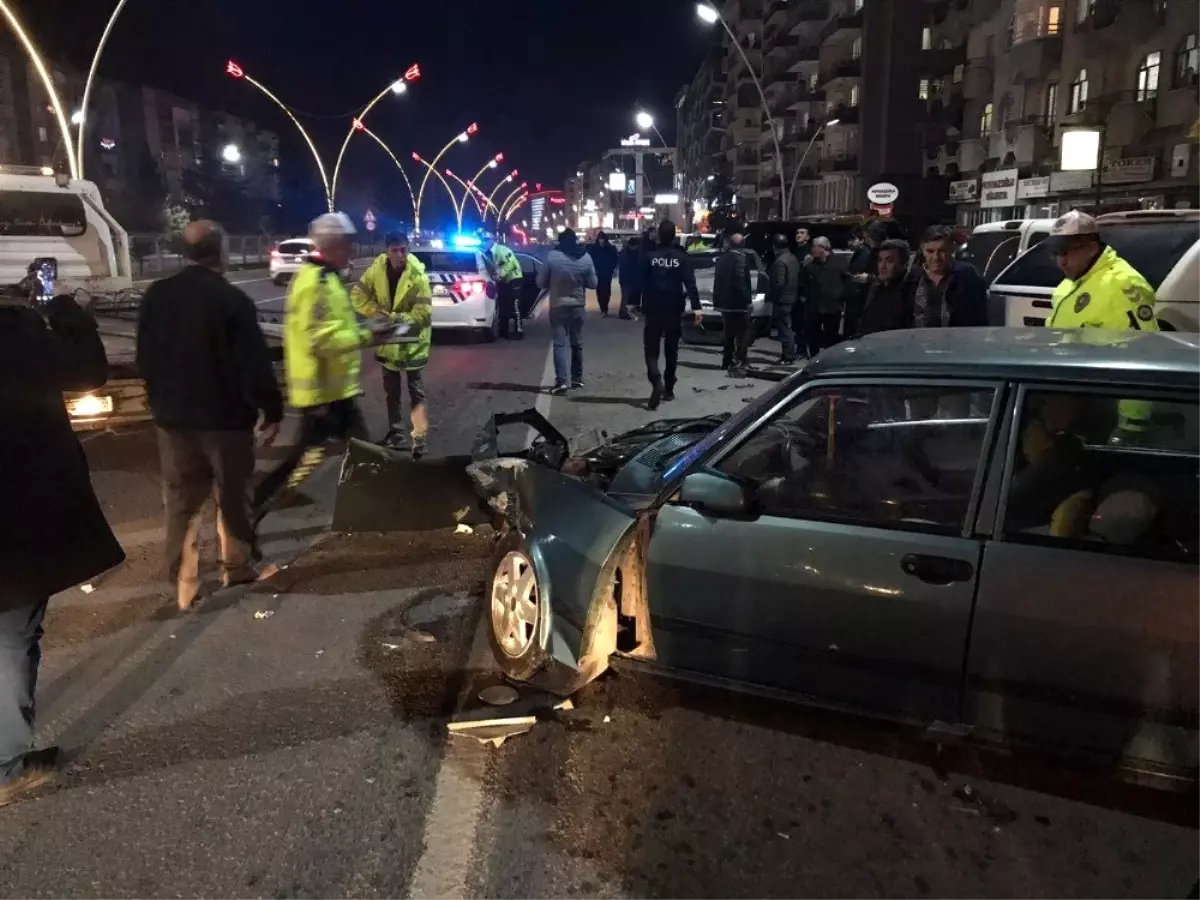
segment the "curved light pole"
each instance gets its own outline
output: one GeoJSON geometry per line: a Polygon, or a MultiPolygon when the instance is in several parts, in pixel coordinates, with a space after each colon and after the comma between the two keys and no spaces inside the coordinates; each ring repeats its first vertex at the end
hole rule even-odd
{"type": "MultiPolygon", "coordinates": [[[[506,198],[504,202],[500,204],[500,208],[497,217],[498,224],[502,224],[505,219],[505,211],[508,210],[510,214],[509,204],[515,199],[521,199],[516,196],[527,189],[528,184],[523,182],[520,186],[513,190],[506,198]]],[[[527,192],[521,196],[527,199],[529,195],[527,192]]]]}
{"type": "Polygon", "coordinates": [[[334,209],[329,180],[319,153],[310,136],[288,106],[281,101],[265,86],[247,74],[242,67],[232,60],[226,62],[226,74],[236,79],[243,80],[255,87],[278,106],[298,128],[311,152],[317,164],[325,192],[329,211],[334,209]]]}
{"type": "MultiPolygon", "coordinates": [[[[431,163],[426,164],[428,168],[418,191],[415,229],[419,234],[420,230],[419,216],[425,189],[430,173],[438,174],[439,179],[441,177],[436,168],[442,157],[457,143],[466,143],[478,130],[477,123],[471,123],[467,129],[458,134],[440,150],[431,163]]],[[[414,157],[420,158],[414,152],[414,157]]]]}
{"type": "Polygon", "coordinates": [[[358,129],[376,141],[393,161],[400,172],[403,178],[410,196],[410,202],[413,207],[415,216],[415,196],[411,182],[404,168],[394,153],[386,143],[376,134],[360,122],[358,129]]]}
{"type": "Polygon", "coordinates": [[[641,130],[652,129],[665,148],[669,145],[656,126],[654,118],[650,113],[644,110],[639,110],[635,116],[635,122],[641,130]]]}
{"type": "MultiPolygon", "coordinates": [[[[487,170],[497,168],[505,159],[503,152],[499,152],[491,159],[484,164],[467,183],[469,188],[474,190],[477,181],[487,170]]],[[[480,207],[480,213],[482,217],[487,207],[480,207]]]]}
{"type": "MultiPolygon", "coordinates": [[[[495,196],[504,185],[512,182],[519,175],[519,170],[515,169],[497,184],[487,198],[487,206],[496,211],[498,223],[503,204],[498,208],[493,201],[495,196]]],[[[526,183],[522,183],[516,190],[520,190],[526,187],[526,183]]],[[[509,199],[513,196],[510,194],[509,199]]]]}
{"type": "MultiPolygon", "coordinates": [[[[413,151],[412,155],[413,159],[423,165],[426,169],[425,180],[432,174],[443,184],[451,200],[452,205],[457,211],[458,201],[454,194],[452,189],[444,176],[434,168],[433,164],[425,160],[417,153],[413,151]]],[[[416,224],[415,231],[419,232],[419,213],[422,193],[419,190],[415,220],[416,224]]]]}
{"type": "Polygon", "coordinates": [[[708,1],[696,4],[696,13],[701,20],[709,24],[720,23],[737,49],[748,71],[759,94],[764,116],[770,127],[776,154],[776,167],[780,183],[781,193],[780,201],[781,207],[781,220],[787,217],[787,209],[783,207],[787,200],[787,184],[783,167],[783,161],[778,132],[759,78],[741,46],[740,42],[718,9],[708,1]]]}
{"type": "Polygon", "coordinates": [[[77,179],[81,177],[65,111],[46,66],[30,36],[26,33],[20,22],[6,0],[0,0],[0,11],[3,15],[29,57],[46,91],[61,133],[61,139],[65,147],[70,175],[77,179]]]}
{"type": "Polygon", "coordinates": [[[804,162],[816,140],[827,127],[838,124],[840,120],[835,118],[822,123],[809,141],[797,164],[796,168],[788,188],[784,219],[791,214],[795,188],[804,162]]]}
{"type": "Polygon", "coordinates": [[[366,116],[375,105],[389,93],[399,96],[407,92],[407,84],[420,78],[421,72],[418,64],[412,64],[402,76],[390,83],[371,100],[355,118],[341,146],[335,165],[329,191],[330,210],[332,211],[336,195],[336,189],[342,161],[350,140],[361,124],[366,116]]]}
{"type": "Polygon", "coordinates": [[[506,212],[501,223],[502,224],[508,220],[519,208],[529,201],[530,196],[527,192],[517,199],[517,200],[506,212]]]}
{"type": "Polygon", "coordinates": [[[461,199],[456,205],[457,229],[461,232],[465,207],[468,198],[475,200],[470,191],[470,185],[450,169],[446,167],[444,174],[459,184],[463,189],[463,194],[461,199]]]}
{"type": "Polygon", "coordinates": [[[89,100],[99,60],[113,27],[127,0],[119,0],[110,17],[95,50],[86,80],[79,113],[80,120],[79,125],[78,145],[76,154],[80,177],[83,177],[84,167],[85,140],[89,100]]]}

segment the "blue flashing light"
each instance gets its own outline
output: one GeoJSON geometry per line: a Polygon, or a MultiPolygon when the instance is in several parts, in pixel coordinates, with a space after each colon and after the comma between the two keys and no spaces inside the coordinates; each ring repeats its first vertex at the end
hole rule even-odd
{"type": "Polygon", "coordinates": [[[481,245],[481,240],[477,237],[471,235],[461,234],[457,234],[453,240],[454,246],[461,249],[476,248],[481,245]]]}

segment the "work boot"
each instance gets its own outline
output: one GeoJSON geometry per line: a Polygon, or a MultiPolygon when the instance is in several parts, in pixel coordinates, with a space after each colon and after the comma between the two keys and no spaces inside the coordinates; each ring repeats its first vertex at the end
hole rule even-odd
{"type": "Polygon", "coordinates": [[[647,409],[652,411],[658,409],[663,396],[663,389],[661,384],[653,384],[651,394],[647,402],[647,409]]]}
{"type": "Polygon", "coordinates": [[[25,755],[22,771],[16,778],[0,784],[0,806],[5,806],[29,796],[55,777],[59,752],[57,746],[41,750],[31,751],[25,755]]]}

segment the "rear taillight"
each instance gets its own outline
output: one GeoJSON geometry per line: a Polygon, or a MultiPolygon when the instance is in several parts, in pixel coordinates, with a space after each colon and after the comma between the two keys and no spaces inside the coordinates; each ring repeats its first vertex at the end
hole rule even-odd
{"type": "Polygon", "coordinates": [[[469,299],[477,297],[486,292],[486,287],[484,281],[473,279],[469,279],[460,282],[460,290],[464,297],[469,299]]]}
{"type": "Polygon", "coordinates": [[[278,247],[272,249],[270,254],[272,259],[280,259],[282,255],[278,247]]]}

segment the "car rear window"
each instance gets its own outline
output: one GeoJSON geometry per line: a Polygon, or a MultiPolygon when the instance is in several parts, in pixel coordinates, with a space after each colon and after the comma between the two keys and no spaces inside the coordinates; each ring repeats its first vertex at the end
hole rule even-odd
{"type": "MultiPolygon", "coordinates": [[[[1200,235],[1196,222],[1174,222],[1136,223],[1130,222],[1101,226],[1101,238],[1142,275],[1156,291],[1170,272],[1200,235]]],[[[994,281],[998,285],[1056,288],[1064,277],[1045,243],[1039,242],[1016,261],[994,281]]]]}
{"type": "Polygon", "coordinates": [[[988,283],[992,281],[1017,257],[1020,243],[1020,231],[987,231],[974,233],[963,248],[960,259],[973,265],[988,283]]]}
{"type": "Polygon", "coordinates": [[[287,241],[280,244],[279,249],[282,254],[301,254],[311,252],[312,246],[308,241],[287,241]]]}
{"type": "Polygon", "coordinates": [[[431,251],[415,251],[414,255],[425,265],[428,271],[437,272],[477,272],[476,256],[472,253],[466,253],[431,251]]]}

